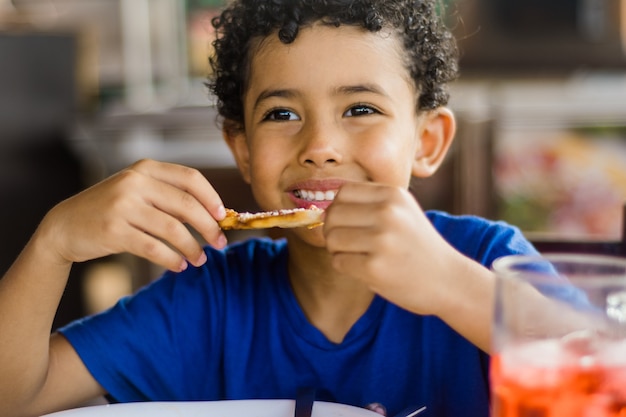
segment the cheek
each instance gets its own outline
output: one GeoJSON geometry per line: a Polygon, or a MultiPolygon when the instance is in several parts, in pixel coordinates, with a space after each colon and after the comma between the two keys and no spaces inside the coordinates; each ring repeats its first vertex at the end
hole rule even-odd
{"type": "Polygon", "coordinates": [[[362,143],[360,147],[361,161],[367,168],[374,181],[379,182],[397,185],[408,185],[411,176],[413,160],[416,150],[415,144],[406,139],[402,140],[398,137],[391,135],[386,135],[374,140],[362,143]]]}
{"type": "Polygon", "coordinates": [[[276,202],[267,201],[275,194],[269,190],[275,189],[279,185],[281,172],[283,171],[284,165],[281,164],[281,155],[273,150],[268,146],[263,146],[251,149],[250,169],[252,191],[255,198],[261,208],[265,209],[276,205],[276,202]]]}
{"type": "Polygon", "coordinates": [[[262,145],[252,145],[250,152],[251,157],[250,160],[250,166],[251,174],[256,178],[264,178],[269,175],[270,177],[275,165],[280,157],[280,155],[271,148],[271,143],[265,143],[262,145]]]}

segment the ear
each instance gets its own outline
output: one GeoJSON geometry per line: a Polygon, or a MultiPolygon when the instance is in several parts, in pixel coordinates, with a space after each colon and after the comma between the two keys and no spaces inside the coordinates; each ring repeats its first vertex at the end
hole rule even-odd
{"type": "Polygon", "coordinates": [[[443,161],[452,143],[456,130],[456,123],[454,115],[450,109],[441,107],[425,114],[420,127],[418,141],[418,146],[413,164],[412,174],[416,177],[423,178],[432,176],[437,170],[443,161]]]}
{"type": "Polygon", "coordinates": [[[223,125],[222,132],[223,137],[226,143],[229,147],[233,155],[240,172],[245,182],[249,184],[250,182],[250,172],[249,149],[244,129],[235,122],[227,120],[225,120],[223,125]]]}

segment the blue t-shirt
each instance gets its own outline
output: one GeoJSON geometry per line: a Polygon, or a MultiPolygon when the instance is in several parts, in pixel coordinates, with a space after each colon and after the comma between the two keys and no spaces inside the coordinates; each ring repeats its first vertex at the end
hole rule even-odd
{"type": "MultiPolygon", "coordinates": [[[[489,412],[488,356],[436,317],[415,315],[377,296],[340,344],[331,342],[307,320],[290,287],[287,270],[288,250],[284,240],[252,239],[220,251],[207,247],[208,263],[198,268],[191,267],[182,273],[167,272],[159,279],[105,312],[71,324],[60,330],[74,347],[91,373],[115,400],[123,402],[241,399],[294,398],[298,387],[317,388],[317,399],[359,406],[377,402],[385,406],[390,416],[409,406],[427,406],[426,416],[449,417],[487,417],[489,412]]],[[[472,216],[457,217],[430,211],[428,216],[438,231],[460,252],[486,266],[502,255],[536,252],[517,229],[500,222],[492,222],[472,216]]]]}

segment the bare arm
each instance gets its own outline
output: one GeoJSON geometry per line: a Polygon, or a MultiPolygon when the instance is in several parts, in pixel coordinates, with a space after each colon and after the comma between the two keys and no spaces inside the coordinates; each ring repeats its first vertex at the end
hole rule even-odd
{"type": "Polygon", "coordinates": [[[78,405],[87,400],[103,394],[103,390],[91,376],[67,341],[59,336],[50,337],[50,331],[57,307],[69,274],[71,263],[50,259],[45,240],[40,234],[45,232],[38,232],[0,282],[0,328],[3,336],[0,340],[0,368],[3,376],[0,380],[0,416],[31,416],[78,405]]]}
{"type": "Polygon", "coordinates": [[[54,316],[67,281],[72,264],[116,253],[127,252],[143,257],[168,269],[181,270],[189,263],[200,265],[205,261],[204,252],[185,224],[190,224],[211,244],[220,247],[226,243],[216,221],[224,217],[222,201],[209,183],[195,170],[177,165],[148,161],[141,161],[129,168],[54,207],[45,217],[27,246],[0,282],[0,396],[0,417],[36,415],[77,405],[103,394],[103,390],[87,371],[75,351],[62,336],[50,334],[54,316]]]}
{"type": "Polygon", "coordinates": [[[446,295],[442,294],[442,302],[434,313],[459,333],[479,348],[485,352],[490,353],[492,337],[493,302],[495,291],[495,275],[491,271],[474,261],[465,257],[460,253],[450,258],[449,271],[447,279],[450,290],[446,295]]]}

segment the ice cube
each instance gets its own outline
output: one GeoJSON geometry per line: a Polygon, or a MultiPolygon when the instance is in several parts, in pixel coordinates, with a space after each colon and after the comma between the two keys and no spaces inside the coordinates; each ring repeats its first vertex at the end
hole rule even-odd
{"type": "Polygon", "coordinates": [[[575,331],[566,335],[561,338],[560,343],[566,353],[573,355],[576,357],[583,358],[593,355],[598,351],[600,337],[597,332],[587,329],[575,331]]]}
{"type": "Polygon", "coordinates": [[[520,385],[531,387],[539,385],[546,387],[553,386],[558,386],[560,379],[560,370],[565,364],[566,359],[563,354],[563,349],[558,339],[545,340],[528,342],[517,345],[508,347],[501,353],[501,367],[502,375],[506,378],[517,381],[520,385]]]}
{"type": "Polygon", "coordinates": [[[607,316],[615,320],[620,323],[626,323],[626,291],[618,291],[609,294],[606,299],[606,310],[607,316]]]}

